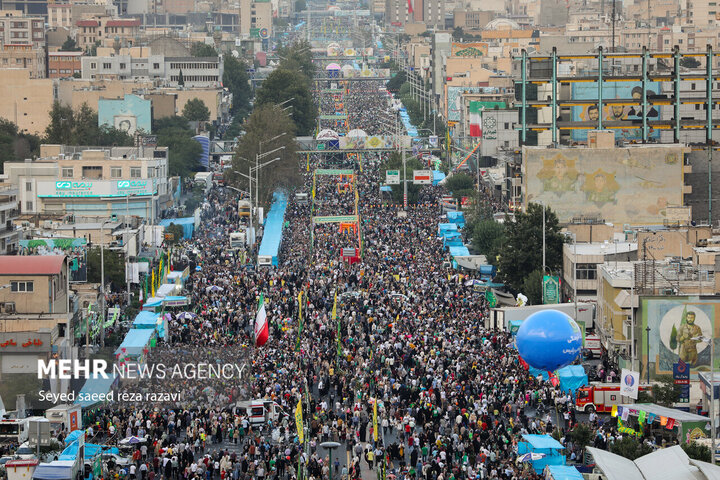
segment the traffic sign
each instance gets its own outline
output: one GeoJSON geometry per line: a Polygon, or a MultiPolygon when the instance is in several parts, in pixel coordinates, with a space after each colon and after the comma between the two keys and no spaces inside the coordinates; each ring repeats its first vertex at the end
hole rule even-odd
{"type": "Polygon", "coordinates": [[[386,173],[386,181],[385,183],[389,185],[393,185],[400,184],[400,175],[399,170],[387,170],[386,173]]]}
{"type": "Polygon", "coordinates": [[[413,184],[431,184],[433,179],[433,174],[431,170],[415,170],[413,173],[413,184]]]}

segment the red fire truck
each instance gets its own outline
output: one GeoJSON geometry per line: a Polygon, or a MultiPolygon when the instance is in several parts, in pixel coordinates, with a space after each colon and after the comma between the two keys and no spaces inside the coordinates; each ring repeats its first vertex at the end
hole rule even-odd
{"type": "MultiPolygon", "coordinates": [[[[576,393],[576,400],[575,407],[577,411],[582,411],[588,413],[595,411],[599,413],[610,413],[612,409],[613,405],[617,405],[623,402],[620,392],[620,384],[591,383],[589,386],[580,387],[576,393]]],[[[639,391],[649,391],[652,387],[649,385],[639,385],[639,391]]]]}

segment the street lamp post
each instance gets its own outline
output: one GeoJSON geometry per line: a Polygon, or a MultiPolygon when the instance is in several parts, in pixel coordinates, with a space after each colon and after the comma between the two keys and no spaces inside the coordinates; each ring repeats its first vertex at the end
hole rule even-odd
{"type": "Polygon", "coordinates": [[[650,333],[651,329],[648,324],[648,326],[646,326],[646,340],[647,356],[646,365],[647,373],[646,375],[647,383],[650,384],[650,367],[649,369],[650,355],[649,345],[650,339],[650,333]]]}
{"type": "Polygon", "coordinates": [[[333,450],[341,446],[341,444],[337,442],[327,441],[329,442],[324,442],[320,444],[320,447],[327,449],[329,452],[329,480],[333,480],[333,473],[332,454],[333,450]]]}
{"type": "MultiPolygon", "coordinates": [[[[100,230],[101,235],[100,239],[101,257],[101,315],[101,346],[104,347],[105,343],[105,329],[104,325],[105,321],[105,308],[106,304],[105,295],[105,286],[104,263],[104,227],[106,223],[112,222],[112,220],[108,219],[102,222],[100,230]]],[[[89,319],[86,328],[86,357],[89,358],[89,319]]]]}

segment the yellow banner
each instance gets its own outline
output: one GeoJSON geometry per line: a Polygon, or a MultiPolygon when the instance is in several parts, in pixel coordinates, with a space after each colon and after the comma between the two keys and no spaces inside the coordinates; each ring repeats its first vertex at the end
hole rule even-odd
{"type": "Polygon", "coordinates": [[[373,431],[374,441],[377,442],[378,440],[378,427],[377,408],[378,400],[376,396],[374,403],[373,418],[373,431]]]}
{"type": "Polygon", "coordinates": [[[304,442],[303,417],[302,419],[302,405],[300,399],[295,410],[295,417],[297,433],[298,433],[299,442],[302,443],[304,442]]]}

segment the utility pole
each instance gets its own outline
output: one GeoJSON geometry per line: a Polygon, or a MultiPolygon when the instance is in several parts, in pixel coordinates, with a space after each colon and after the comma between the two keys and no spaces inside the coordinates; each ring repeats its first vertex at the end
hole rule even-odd
{"type": "Polygon", "coordinates": [[[404,179],[404,197],[403,195],[404,210],[407,211],[408,203],[407,182],[408,182],[407,178],[406,167],[406,158],[405,149],[403,145],[402,150],[403,175],[404,179]]]}

